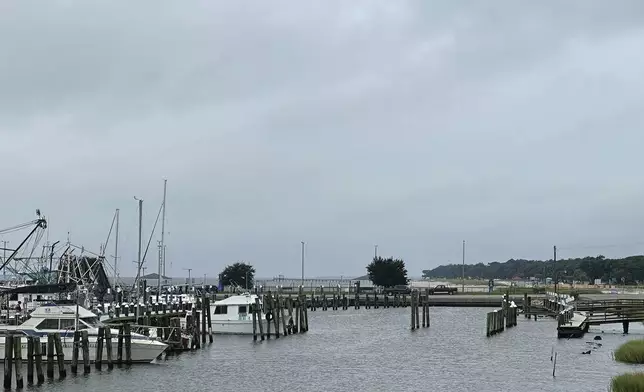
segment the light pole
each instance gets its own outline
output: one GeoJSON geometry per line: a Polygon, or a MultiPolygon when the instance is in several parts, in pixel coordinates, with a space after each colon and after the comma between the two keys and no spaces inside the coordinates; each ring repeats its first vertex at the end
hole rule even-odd
{"type": "Polygon", "coordinates": [[[462,249],[462,291],[464,294],[464,279],[465,261],[465,240],[463,240],[462,249]]]}
{"type": "Polygon", "coordinates": [[[378,255],[378,245],[376,245],[378,244],[374,245],[374,259],[377,259],[378,255]]]}
{"type": "Polygon", "coordinates": [[[303,241],[301,241],[301,275],[302,287],[304,284],[304,268],[305,250],[305,242],[303,241]]]}

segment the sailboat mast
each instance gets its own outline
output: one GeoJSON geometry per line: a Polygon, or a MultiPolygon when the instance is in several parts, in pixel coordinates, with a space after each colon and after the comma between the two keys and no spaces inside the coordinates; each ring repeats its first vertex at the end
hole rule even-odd
{"type": "Polygon", "coordinates": [[[161,239],[160,246],[159,259],[158,278],[157,295],[160,295],[161,283],[162,276],[165,276],[166,273],[165,268],[165,248],[164,244],[165,226],[166,204],[167,183],[167,179],[164,179],[163,195],[162,214],[161,239]]]}
{"type": "Polygon", "coordinates": [[[141,256],[142,250],[142,216],[143,200],[135,197],[138,202],[139,221],[138,238],[138,254],[137,263],[136,286],[136,296],[135,294],[136,301],[135,316],[137,321],[139,316],[139,312],[140,282],[140,276],[142,264],[142,260],[141,256]]]}
{"type": "Polygon", "coordinates": [[[117,272],[118,252],[119,230],[119,216],[120,210],[116,208],[116,220],[115,239],[114,262],[114,272],[113,270],[114,275],[113,279],[114,285],[114,298],[116,301],[117,289],[117,276],[118,276],[117,272]]]}

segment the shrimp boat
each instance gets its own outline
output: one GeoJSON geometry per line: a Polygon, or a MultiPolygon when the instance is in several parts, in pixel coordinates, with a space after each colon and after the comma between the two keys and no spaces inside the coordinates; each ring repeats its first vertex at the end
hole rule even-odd
{"type": "MultiPolygon", "coordinates": [[[[30,315],[29,319],[17,326],[9,325],[0,327],[0,361],[4,361],[5,347],[5,337],[10,334],[14,336],[25,336],[21,339],[22,353],[22,358],[27,358],[27,336],[40,337],[43,355],[47,353],[47,333],[60,333],[65,361],[71,361],[73,349],[73,340],[76,323],[77,305],[64,305],[48,304],[36,308],[30,315]]],[[[131,333],[131,358],[133,363],[148,363],[152,361],[165,351],[168,346],[164,343],[149,338],[141,334],[131,333]]],[[[96,347],[99,327],[104,326],[96,315],[83,307],[78,306],[78,330],[87,330],[88,334],[90,350],[90,362],[95,362],[96,347]]],[[[112,342],[112,352],[117,353],[118,342],[116,338],[118,330],[110,329],[113,337],[112,342]]],[[[107,352],[103,349],[103,360],[107,360],[107,352]]]]}
{"type": "MultiPolygon", "coordinates": [[[[260,307],[262,306],[261,298],[256,295],[247,292],[240,295],[231,296],[222,300],[214,302],[211,306],[211,312],[212,332],[218,334],[253,335],[253,321],[251,309],[251,305],[255,307],[256,299],[259,299],[260,307]]],[[[262,323],[263,330],[266,331],[268,321],[264,313],[260,312],[261,316],[261,320],[256,320],[262,323]]],[[[259,330],[259,325],[256,329],[259,330]]]]}

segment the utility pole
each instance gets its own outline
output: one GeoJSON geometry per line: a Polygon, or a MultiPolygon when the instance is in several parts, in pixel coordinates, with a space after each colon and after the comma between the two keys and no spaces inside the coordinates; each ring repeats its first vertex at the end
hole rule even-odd
{"type": "Polygon", "coordinates": [[[558,291],[558,274],[556,271],[557,251],[557,247],[555,246],[557,245],[553,246],[553,272],[554,270],[556,276],[555,277],[554,290],[556,295],[558,294],[557,289],[558,291]]]}
{"type": "Polygon", "coordinates": [[[465,240],[463,240],[462,247],[462,291],[464,294],[464,280],[465,260],[465,240]]]}
{"type": "Polygon", "coordinates": [[[378,245],[376,245],[378,244],[374,245],[374,259],[377,259],[378,255],[378,245]]]}
{"type": "Polygon", "coordinates": [[[302,286],[304,286],[304,267],[305,249],[305,242],[303,241],[301,241],[301,276],[302,286]]]}

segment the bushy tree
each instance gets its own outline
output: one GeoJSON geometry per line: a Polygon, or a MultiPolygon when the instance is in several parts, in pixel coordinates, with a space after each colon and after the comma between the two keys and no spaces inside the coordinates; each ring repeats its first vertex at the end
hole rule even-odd
{"type": "Polygon", "coordinates": [[[223,285],[226,286],[234,285],[249,289],[253,287],[255,271],[254,267],[252,265],[240,262],[237,262],[233,264],[226,266],[220,274],[219,278],[223,285]]]}
{"type": "Polygon", "coordinates": [[[401,259],[374,257],[371,263],[366,267],[370,281],[376,286],[391,287],[397,285],[404,285],[408,283],[407,272],[404,261],[401,259]]]}

